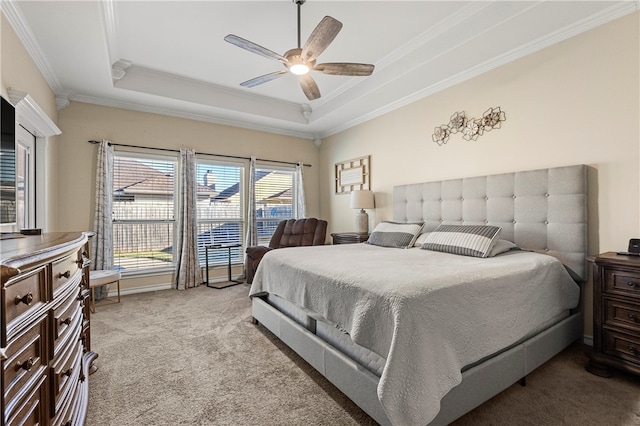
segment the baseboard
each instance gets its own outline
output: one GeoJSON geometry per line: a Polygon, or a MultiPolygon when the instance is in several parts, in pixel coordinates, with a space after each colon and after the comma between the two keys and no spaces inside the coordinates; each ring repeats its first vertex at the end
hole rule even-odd
{"type": "MultiPolygon", "coordinates": [[[[172,288],[172,283],[165,283],[163,284],[159,284],[148,286],[140,287],[125,289],[121,289],[121,296],[147,292],[157,291],[164,290],[168,290],[172,288]]],[[[117,297],[117,289],[115,285],[110,287],[107,297],[117,297]]]]}
{"type": "Polygon", "coordinates": [[[593,346],[593,336],[591,336],[583,335],[583,343],[589,346],[593,346]]]}
{"type": "MultiPolygon", "coordinates": [[[[139,287],[125,289],[121,289],[121,296],[154,291],[168,290],[174,288],[174,283],[163,283],[154,285],[139,287]]],[[[115,285],[111,285],[107,297],[117,297],[117,288],[115,285]]],[[[219,277],[214,279],[209,279],[211,284],[228,282],[226,277],[219,277]]],[[[234,277],[234,279],[244,279],[244,275],[239,275],[241,276],[234,277]]]]}

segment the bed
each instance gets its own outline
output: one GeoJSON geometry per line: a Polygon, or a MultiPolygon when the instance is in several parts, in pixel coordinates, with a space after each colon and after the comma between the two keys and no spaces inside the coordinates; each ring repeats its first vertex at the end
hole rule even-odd
{"type": "Polygon", "coordinates": [[[447,424],[506,389],[581,337],[583,325],[580,307],[580,283],[586,279],[587,221],[587,192],[586,165],[571,166],[398,186],[394,188],[394,225],[403,228],[419,223],[430,251],[418,246],[406,249],[383,247],[376,242],[379,227],[372,233],[371,244],[338,245],[274,250],[262,259],[250,291],[253,318],[280,338],[380,424],[447,424]],[[518,247],[489,258],[443,252],[434,244],[446,227],[499,229],[491,238],[492,246],[498,238],[518,247]]]}

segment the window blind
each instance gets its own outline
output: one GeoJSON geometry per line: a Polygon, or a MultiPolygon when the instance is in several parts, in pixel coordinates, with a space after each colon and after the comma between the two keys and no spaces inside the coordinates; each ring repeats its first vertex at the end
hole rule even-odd
{"type": "Polygon", "coordinates": [[[113,223],[114,267],[124,272],[147,271],[157,269],[173,269],[175,265],[174,248],[176,205],[175,197],[177,192],[176,173],[177,159],[170,157],[166,157],[126,154],[114,154],[113,223]]]}
{"type": "Polygon", "coordinates": [[[255,176],[255,185],[254,194],[256,205],[256,222],[258,237],[258,243],[267,246],[280,220],[294,218],[294,177],[295,169],[272,168],[260,165],[256,167],[255,176]]]}

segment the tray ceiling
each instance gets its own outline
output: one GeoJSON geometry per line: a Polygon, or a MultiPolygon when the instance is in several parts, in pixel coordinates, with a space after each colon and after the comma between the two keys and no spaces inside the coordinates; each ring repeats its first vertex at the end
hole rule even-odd
{"type": "Polygon", "coordinates": [[[326,14],[342,22],[343,28],[317,62],[357,62],[374,64],[376,68],[370,77],[343,77],[311,72],[323,96],[308,102],[292,73],[254,88],[239,87],[242,81],[283,69],[281,63],[249,52],[224,41],[226,34],[235,34],[281,54],[297,46],[297,10],[292,0],[263,1],[2,1],[2,10],[55,93],[61,109],[71,100],[201,120],[318,140],[592,28],[638,10],[638,1],[333,1],[309,0],[301,8],[301,44],[326,14]]]}

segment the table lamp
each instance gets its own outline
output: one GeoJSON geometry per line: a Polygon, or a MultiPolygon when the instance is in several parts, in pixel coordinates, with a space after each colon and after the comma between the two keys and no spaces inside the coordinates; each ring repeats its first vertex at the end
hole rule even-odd
{"type": "Polygon", "coordinates": [[[362,234],[368,233],[368,215],[364,209],[370,209],[374,208],[374,195],[372,191],[368,190],[356,190],[351,192],[350,199],[350,208],[355,209],[361,209],[356,215],[356,232],[362,234]]]}

